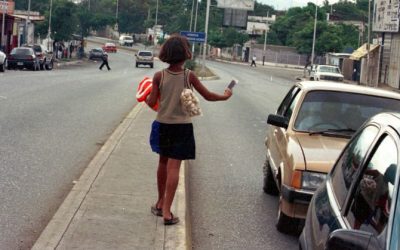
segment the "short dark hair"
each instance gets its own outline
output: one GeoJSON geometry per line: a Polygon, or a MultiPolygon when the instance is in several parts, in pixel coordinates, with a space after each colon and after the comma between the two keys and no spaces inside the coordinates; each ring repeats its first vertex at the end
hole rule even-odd
{"type": "Polygon", "coordinates": [[[192,58],[192,54],[190,50],[190,46],[189,42],[187,38],[180,35],[173,35],[165,41],[161,48],[159,55],[159,59],[164,62],[171,64],[179,63],[192,58]]]}

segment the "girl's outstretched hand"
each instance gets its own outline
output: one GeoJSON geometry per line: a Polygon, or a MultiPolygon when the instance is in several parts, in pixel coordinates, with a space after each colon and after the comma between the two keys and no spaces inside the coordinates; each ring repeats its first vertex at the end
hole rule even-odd
{"type": "Polygon", "coordinates": [[[232,95],[233,94],[231,89],[227,88],[226,88],[224,92],[224,96],[227,98],[225,100],[229,99],[232,95]]]}

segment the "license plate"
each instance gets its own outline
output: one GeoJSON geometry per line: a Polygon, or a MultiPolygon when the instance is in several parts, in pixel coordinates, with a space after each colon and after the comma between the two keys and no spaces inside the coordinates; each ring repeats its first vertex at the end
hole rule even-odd
{"type": "Polygon", "coordinates": [[[17,62],[17,65],[21,66],[22,64],[23,66],[23,62],[17,62]]]}

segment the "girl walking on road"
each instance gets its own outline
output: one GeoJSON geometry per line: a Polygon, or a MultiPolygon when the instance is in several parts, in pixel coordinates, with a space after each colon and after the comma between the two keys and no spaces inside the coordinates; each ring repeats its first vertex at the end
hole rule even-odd
{"type": "Polygon", "coordinates": [[[159,158],[157,174],[158,200],[155,205],[151,207],[151,211],[154,215],[164,217],[164,225],[172,225],[179,222],[179,218],[174,216],[171,212],[171,207],[177,187],[179,179],[179,171],[182,160],[195,159],[195,142],[192,122],[190,116],[183,111],[180,99],[181,94],[185,86],[193,86],[196,91],[208,101],[221,101],[229,99],[233,92],[229,89],[225,89],[224,94],[218,94],[210,91],[203,85],[192,71],[183,68],[183,66],[186,60],[192,57],[188,40],[182,36],[176,35],[169,38],[162,46],[159,56],[160,60],[169,64],[169,67],[158,72],[156,72],[153,78],[153,88],[146,102],[150,107],[154,107],[159,97],[159,106],[156,119],[153,123],[150,138],[150,143],[153,151],[159,154],[159,158]]]}

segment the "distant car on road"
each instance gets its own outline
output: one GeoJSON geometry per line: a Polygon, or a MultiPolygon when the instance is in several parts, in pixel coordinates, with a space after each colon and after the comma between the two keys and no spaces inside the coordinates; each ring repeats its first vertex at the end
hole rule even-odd
{"type": "Polygon", "coordinates": [[[140,65],[149,65],[152,69],[154,66],[154,56],[152,51],[139,50],[137,54],[135,54],[136,58],[136,67],[138,67],[140,65]]]}
{"type": "Polygon", "coordinates": [[[105,43],[105,45],[101,48],[106,52],[110,52],[115,53],[117,52],[117,48],[115,44],[113,43],[105,43]]]}
{"type": "Polygon", "coordinates": [[[382,113],[371,118],[354,136],[341,153],[327,179],[318,189],[311,200],[307,215],[305,226],[299,240],[300,250],[334,250],[338,249],[377,250],[400,250],[400,185],[399,181],[400,171],[400,113],[382,113]]]}
{"type": "Polygon", "coordinates": [[[341,73],[339,67],[330,65],[314,65],[311,69],[310,76],[310,80],[316,80],[314,81],[324,80],[337,81],[341,82],[344,80],[344,76],[341,73]]]}
{"type": "Polygon", "coordinates": [[[39,59],[40,65],[40,69],[42,70],[46,69],[48,70],[52,70],[53,68],[53,61],[52,54],[49,54],[47,50],[44,46],[38,44],[26,45],[25,43],[24,47],[28,47],[32,48],[35,52],[35,54],[39,59]]]}
{"type": "Polygon", "coordinates": [[[265,141],[266,149],[266,158],[264,166],[264,191],[269,194],[279,195],[279,206],[276,226],[279,231],[286,233],[299,233],[303,225],[309,203],[315,191],[325,179],[340,153],[356,130],[369,118],[377,113],[388,111],[400,112],[400,94],[380,89],[326,81],[304,81],[295,84],[286,95],[275,114],[270,114],[267,121],[269,125],[265,141]]]}
{"type": "Polygon", "coordinates": [[[124,46],[133,46],[134,41],[132,36],[125,35],[121,35],[123,36],[120,36],[119,41],[119,45],[124,46]]]}
{"type": "Polygon", "coordinates": [[[20,68],[19,69],[27,68],[31,69],[35,71],[40,69],[40,63],[39,59],[36,55],[35,50],[34,52],[33,48],[27,47],[17,47],[11,50],[11,52],[7,59],[7,68],[10,69],[20,68]]]}
{"type": "Polygon", "coordinates": [[[104,51],[102,48],[94,48],[89,51],[89,58],[90,60],[97,59],[102,59],[103,56],[105,52],[104,51]]]}
{"type": "Polygon", "coordinates": [[[5,71],[6,63],[6,54],[4,52],[0,51],[0,72],[4,72],[5,71]]]}

